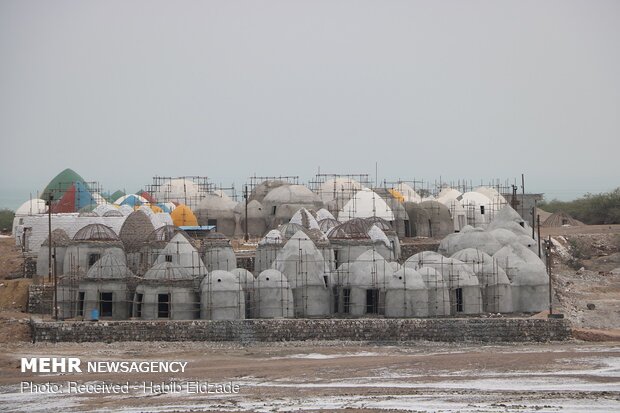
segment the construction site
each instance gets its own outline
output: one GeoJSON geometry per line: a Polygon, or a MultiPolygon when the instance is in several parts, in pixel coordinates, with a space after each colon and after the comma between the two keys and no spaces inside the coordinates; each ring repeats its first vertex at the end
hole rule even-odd
{"type": "MultiPolygon", "coordinates": [[[[318,174],[306,186],[296,177],[250,177],[242,189],[212,185],[206,177],[153,177],[153,183],[137,193],[107,195],[72,171],[63,171],[37,196],[17,210],[12,235],[1,238],[0,320],[8,353],[1,357],[0,399],[15,411],[47,411],[51,406],[66,411],[91,410],[102,403],[107,409],[129,411],[285,411],[296,409],[322,411],[397,411],[471,405],[470,411],[550,411],[571,405],[572,411],[611,411],[618,402],[617,366],[620,311],[620,226],[587,226],[564,214],[549,214],[534,207],[541,194],[527,194],[517,183],[474,186],[460,182],[423,183],[415,180],[375,183],[365,174],[318,174]],[[173,379],[182,387],[199,379],[241,385],[241,395],[189,396],[165,392],[146,395],[138,389],[142,376],[117,374],[74,376],[79,381],[127,382],[135,387],[127,396],[93,395],[78,397],[47,394],[43,406],[19,395],[12,384],[23,375],[10,371],[17,357],[50,354],[81,354],[85,360],[152,360],[181,357],[190,364],[189,372],[173,379]],[[544,377],[531,369],[545,370],[544,377]]],[[[148,376],[162,382],[170,378],[162,374],[148,376]]],[[[28,376],[37,383],[46,377],[28,376]]]]}

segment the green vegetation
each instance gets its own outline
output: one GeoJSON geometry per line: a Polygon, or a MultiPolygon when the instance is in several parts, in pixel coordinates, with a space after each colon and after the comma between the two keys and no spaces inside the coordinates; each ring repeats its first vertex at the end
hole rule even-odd
{"type": "Polygon", "coordinates": [[[10,232],[12,229],[13,221],[15,214],[13,211],[7,209],[3,209],[1,210],[0,211],[0,232],[10,232]]]}
{"type": "Polygon", "coordinates": [[[620,188],[617,188],[610,192],[598,194],[587,194],[581,198],[571,201],[564,201],[554,200],[539,204],[540,208],[552,213],[560,211],[564,211],[574,218],[587,224],[620,224],[620,188]]]}

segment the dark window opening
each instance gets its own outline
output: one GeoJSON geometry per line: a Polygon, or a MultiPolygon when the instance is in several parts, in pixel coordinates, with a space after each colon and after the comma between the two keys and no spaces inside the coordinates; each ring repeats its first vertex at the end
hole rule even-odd
{"type": "Polygon", "coordinates": [[[101,254],[97,253],[91,253],[93,254],[89,254],[88,261],[88,266],[89,268],[93,266],[101,257],[101,254]]]}
{"type": "Polygon", "coordinates": [[[463,312],[463,292],[462,288],[458,288],[455,290],[456,312],[458,313],[463,312]]]}
{"type": "Polygon", "coordinates": [[[379,289],[367,289],[366,292],[366,314],[379,314],[379,289]]]}
{"type": "Polygon", "coordinates": [[[141,317],[142,315],[142,310],[143,294],[139,293],[137,293],[136,296],[136,306],[135,317],[141,317]]]}
{"type": "Polygon", "coordinates": [[[84,306],[85,296],[85,292],[79,292],[78,305],[77,312],[77,316],[83,316],[84,314],[84,306]]]}
{"type": "Polygon", "coordinates": [[[275,217],[276,213],[276,208],[278,207],[274,206],[272,208],[272,215],[274,215],[275,217]]]}
{"type": "Polygon", "coordinates": [[[172,262],[172,255],[166,255],[165,257],[165,261],[168,262],[172,262]]]}
{"type": "Polygon", "coordinates": [[[328,276],[326,275],[323,276],[325,286],[327,287],[328,285],[328,276]]]}
{"type": "Polygon", "coordinates": [[[344,289],[343,290],[343,313],[347,313],[346,314],[350,313],[350,306],[351,290],[350,288],[346,288],[344,289]]]}
{"type": "Polygon", "coordinates": [[[251,318],[251,308],[252,304],[251,299],[251,295],[249,291],[245,291],[244,296],[245,294],[245,318],[247,319],[251,318]]]}
{"type": "Polygon", "coordinates": [[[525,222],[524,224],[524,222],[519,222],[520,226],[523,227],[524,227],[525,222]]]}
{"type": "Polygon", "coordinates": [[[484,215],[485,213],[485,206],[483,205],[481,205],[480,208],[481,215],[484,215]]]}
{"type": "Polygon", "coordinates": [[[333,300],[333,311],[334,313],[338,313],[339,311],[339,288],[336,286],[332,288],[333,300]]]}
{"type": "Polygon", "coordinates": [[[170,304],[170,294],[158,294],[158,318],[169,318],[170,304]]]}
{"type": "Polygon", "coordinates": [[[336,268],[339,267],[339,252],[338,250],[334,250],[334,259],[336,267],[336,268]]]}
{"type": "Polygon", "coordinates": [[[99,312],[101,317],[113,317],[113,293],[109,292],[101,292],[99,296],[99,312]]]}
{"type": "Polygon", "coordinates": [[[405,228],[405,237],[411,237],[411,231],[410,224],[409,220],[405,220],[404,222],[405,228]]]}

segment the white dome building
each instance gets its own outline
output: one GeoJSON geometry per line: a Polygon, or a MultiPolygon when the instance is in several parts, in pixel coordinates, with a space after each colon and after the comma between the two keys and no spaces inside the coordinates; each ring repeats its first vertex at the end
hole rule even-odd
{"type": "Polygon", "coordinates": [[[227,271],[216,270],[208,274],[202,281],[200,287],[201,300],[200,313],[201,319],[216,320],[232,320],[245,318],[245,299],[243,290],[235,275],[227,271]]]}

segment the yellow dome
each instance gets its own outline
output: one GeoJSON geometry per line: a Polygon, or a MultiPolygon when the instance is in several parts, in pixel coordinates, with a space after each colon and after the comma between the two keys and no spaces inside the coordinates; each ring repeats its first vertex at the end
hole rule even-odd
{"type": "Polygon", "coordinates": [[[170,215],[173,221],[174,225],[178,227],[183,226],[197,226],[198,224],[197,218],[188,206],[183,204],[181,204],[175,208],[170,215]]]}
{"type": "Polygon", "coordinates": [[[403,194],[398,191],[395,189],[388,189],[388,190],[393,197],[397,200],[402,203],[405,201],[403,194]]]}

